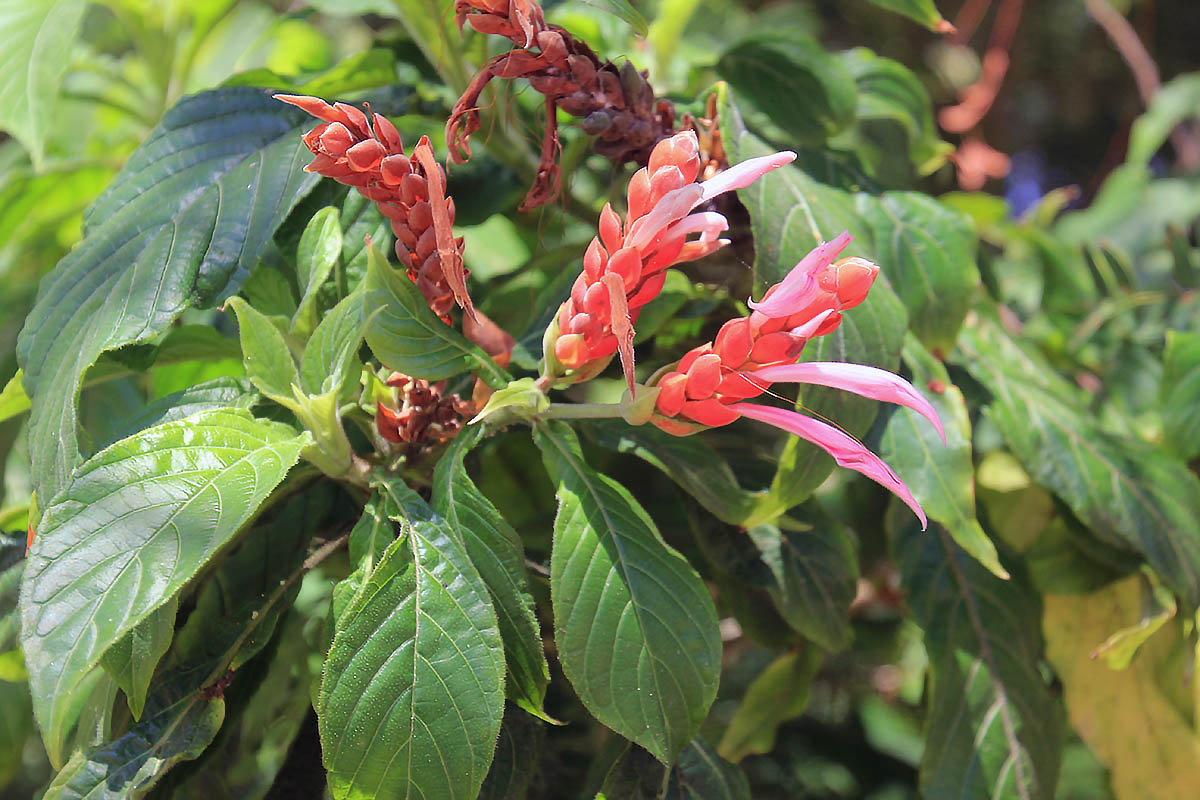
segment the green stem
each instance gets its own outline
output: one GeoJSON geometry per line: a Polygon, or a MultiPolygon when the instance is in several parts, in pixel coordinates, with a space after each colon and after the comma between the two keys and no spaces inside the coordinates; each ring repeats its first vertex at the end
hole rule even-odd
{"type": "Polygon", "coordinates": [[[575,404],[553,404],[546,410],[537,415],[540,420],[557,419],[561,420],[572,419],[622,418],[621,404],[575,404]]]}

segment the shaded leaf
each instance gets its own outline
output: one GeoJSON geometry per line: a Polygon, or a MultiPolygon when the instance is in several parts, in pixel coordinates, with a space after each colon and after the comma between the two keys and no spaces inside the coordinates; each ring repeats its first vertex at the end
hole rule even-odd
{"type": "Polygon", "coordinates": [[[121,439],[158,425],[183,419],[199,412],[225,408],[236,409],[249,409],[259,401],[262,396],[245,380],[240,378],[222,377],[201,383],[179,392],[174,392],[148,404],[136,414],[120,423],[112,434],[98,445],[103,448],[121,439]]]}
{"type": "Polygon", "coordinates": [[[612,14],[627,23],[639,37],[646,37],[648,30],[648,24],[643,15],[627,0],[581,0],[587,4],[612,14]]]}
{"type": "Polygon", "coordinates": [[[1163,373],[1161,383],[1161,410],[1163,421],[1163,443],[1171,452],[1188,461],[1200,454],[1200,415],[1196,415],[1196,405],[1200,395],[1200,333],[1168,330],[1166,334],[1166,345],[1163,355],[1163,373]]]}
{"type": "Polygon", "coordinates": [[[934,521],[926,532],[907,510],[894,501],[887,515],[894,554],[909,607],[923,631],[930,664],[929,712],[926,724],[926,744],[919,771],[922,793],[929,798],[998,797],[1053,798],[1061,749],[1059,716],[1039,670],[1042,647],[1037,625],[1041,611],[1035,592],[1020,579],[1000,580],[960,548],[942,526],[934,521]]]}
{"type": "Polygon", "coordinates": [[[682,752],[671,771],[666,797],[673,800],[751,800],[750,786],[746,776],[739,767],[721,758],[702,737],[697,736],[682,752]]]}
{"type": "Polygon", "coordinates": [[[307,437],[284,425],[256,420],[243,410],[216,410],[152,428],[107,448],[81,467],[68,486],[47,505],[29,556],[21,590],[22,644],[29,665],[37,715],[51,760],[61,762],[62,746],[81,701],[75,690],[109,647],[171,597],[241,528],[296,462],[307,437]]]}
{"type": "Polygon", "coordinates": [[[416,285],[400,272],[391,268],[383,255],[373,247],[368,247],[368,269],[365,281],[364,307],[372,310],[373,315],[367,325],[365,338],[373,353],[385,366],[408,375],[434,381],[470,370],[476,371],[483,380],[495,388],[503,388],[511,379],[487,354],[437,317],[428,307],[416,285]]]}
{"type": "Polygon", "coordinates": [[[937,33],[950,33],[954,31],[953,27],[940,13],[932,0],[866,0],[877,6],[902,15],[937,33]]]}
{"type": "Polygon", "coordinates": [[[523,800],[540,766],[540,758],[545,738],[545,725],[515,705],[506,705],[495,753],[492,763],[479,795],[479,800],[523,800]]]}
{"type": "Polygon", "coordinates": [[[10,535],[0,532],[0,655],[17,647],[18,627],[17,603],[25,556],[25,537],[18,533],[10,535]]]}
{"type": "Polygon", "coordinates": [[[943,424],[946,434],[945,444],[928,421],[911,409],[899,406],[889,419],[880,442],[880,454],[905,482],[930,519],[944,525],[957,544],[999,578],[1008,578],[1008,573],[1000,563],[995,547],[976,519],[972,432],[968,410],[962,392],[952,384],[944,366],[910,335],[905,341],[904,362],[912,376],[912,383],[933,406],[943,424]]]}
{"type": "Polygon", "coordinates": [[[469,557],[479,572],[495,610],[503,643],[508,676],[505,683],[506,695],[530,713],[545,718],[542,706],[549,677],[540,631],[529,589],[524,561],[524,548],[519,535],[468,476],[463,460],[467,452],[478,443],[483,432],[480,426],[472,426],[461,432],[439,462],[434,475],[432,506],[458,533],[469,557]]]}
{"type": "Polygon", "coordinates": [[[1146,165],[1167,140],[1176,125],[1200,115],[1200,74],[1193,72],[1177,76],[1160,87],[1150,100],[1147,110],[1134,122],[1129,135],[1128,161],[1146,165]]]}
{"type": "Polygon", "coordinates": [[[670,764],[695,735],[715,696],[720,670],[720,647],[715,609],[704,583],[685,559],[664,543],[653,522],[623,486],[587,467],[573,432],[561,423],[538,423],[533,432],[557,491],[559,508],[555,523],[551,570],[551,589],[556,629],[555,640],[563,670],[586,707],[599,721],[644,747],[665,764],[670,764]]]}
{"type": "Polygon", "coordinates": [[[1200,481],[1180,462],[1147,443],[1107,433],[1071,402],[1073,388],[1060,382],[1052,367],[1011,339],[996,323],[981,314],[978,326],[966,328],[960,343],[966,369],[993,394],[986,411],[1003,434],[1007,444],[1033,479],[1060,497],[1086,525],[1096,539],[1110,547],[1139,552],[1180,597],[1189,613],[1200,605],[1200,481]]]}
{"type": "Polygon", "coordinates": [[[206,306],[228,295],[245,279],[279,222],[317,179],[301,170],[309,154],[294,133],[301,115],[254,89],[234,88],[192,95],[175,106],[128,161],[116,180],[84,215],[84,239],[41,283],[38,298],[18,341],[18,358],[24,370],[24,387],[35,401],[29,428],[35,488],[40,497],[52,497],[79,461],[75,405],[83,373],[104,351],[153,338],[190,306],[206,306]]]}
{"type": "Polygon", "coordinates": [[[726,729],[716,750],[722,757],[736,763],[746,756],[767,753],[774,747],[777,730],[780,725],[801,715],[808,706],[813,679],[825,657],[817,648],[807,648],[803,651],[787,653],[778,657],[749,685],[742,701],[726,729]]]}
{"type": "Polygon", "coordinates": [[[375,796],[476,797],[491,762],[502,717],[504,664],[501,637],[485,586],[455,531],[400,481],[382,479],[377,488],[387,496],[389,517],[403,524],[402,536],[388,547],[367,582],[336,623],[336,633],[326,661],[319,702],[319,719],[324,761],[329,773],[329,789],[335,798],[375,796]]]}
{"type": "Polygon", "coordinates": [[[135,720],[140,719],[145,705],[146,694],[156,667],[170,645],[173,636],[178,602],[173,596],[152,612],[105,651],[100,660],[103,667],[125,694],[128,706],[135,720]]]}

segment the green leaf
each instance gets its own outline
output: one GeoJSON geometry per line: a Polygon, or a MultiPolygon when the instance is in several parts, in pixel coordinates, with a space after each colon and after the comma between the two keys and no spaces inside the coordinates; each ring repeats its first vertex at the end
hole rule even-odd
{"type": "Polygon", "coordinates": [[[981,314],[978,326],[965,328],[960,344],[967,370],[993,394],[986,411],[1002,433],[1008,446],[1034,480],[1060,497],[1102,543],[1126,551],[1133,550],[1141,554],[1179,597],[1189,614],[1200,605],[1200,482],[1182,462],[1163,453],[1160,448],[1101,430],[1093,418],[1084,415],[1070,401],[1072,386],[1062,384],[1051,366],[1016,344],[996,323],[981,314]]]}
{"type": "Polygon", "coordinates": [[[823,653],[815,648],[807,648],[803,651],[784,654],[771,663],[749,686],[743,699],[725,731],[717,749],[722,757],[736,763],[746,756],[770,752],[774,747],[777,731],[780,725],[801,715],[807,707],[810,699],[813,679],[823,660],[823,653]]]}
{"type": "Polygon", "coordinates": [[[478,800],[523,800],[530,786],[540,769],[541,755],[545,738],[545,725],[515,705],[506,705],[495,753],[489,772],[481,788],[478,800]]]}
{"type": "Polygon", "coordinates": [[[740,525],[751,512],[754,494],[742,489],[727,461],[699,437],[675,437],[650,426],[631,426],[618,420],[590,420],[579,424],[580,429],[597,445],[620,452],[633,454],[661,470],[719,519],[732,525],[740,525]]]}
{"type": "Polygon", "coordinates": [[[935,6],[933,0],[866,0],[877,6],[902,15],[922,25],[933,32],[945,34],[954,32],[954,28],[940,13],[935,6]]]}
{"type": "Polygon", "coordinates": [[[363,339],[366,324],[363,305],[363,292],[357,289],[326,313],[308,340],[301,358],[299,373],[299,382],[304,392],[315,395],[338,390],[349,376],[350,367],[354,363],[363,339]]]}
{"type": "Polygon", "coordinates": [[[648,25],[643,15],[627,0],[581,0],[586,4],[610,13],[624,21],[630,26],[639,37],[646,37],[648,32],[648,25]]]}
{"type": "Polygon", "coordinates": [[[980,280],[974,257],[976,237],[970,219],[964,213],[949,209],[927,195],[916,192],[886,192],[878,198],[858,194],[858,210],[871,227],[876,246],[876,259],[908,311],[912,330],[929,349],[946,353],[951,351],[980,280]]]}
{"type": "Polygon", "coordinates": [[[259,393],[243,378],[222,377],[201,383],[187,389],[167,395],[147,405],[136,414],[122,421],[100,446],[102,448],[141,431],[165,423],[181,420],[199,412],[220,409],[249,409],[261,399],[259,393]]]}
{"type": "Polygon", "coordinates": [[[22,384],[22,371],[18,370],[7,383],[0,393],[0,423],[22,414],[30,409],[30,401],[22,384]]]}
{"type": "Polygon", "coordinates": [[[247,411],[217,410],[153,428],[109,447],[84,464],[64,490],[47,504],[31,550],[21,588],[22,644],[30,671],[37,715],[51,760],[61,764],[63,744],[81,700],[75,691],[106,650],[169,599],[236,534],[291,468],[308,438],[281,424],[254,420],[247,411]]]}
{"type": "Polygon", "coordinates": [[[930,693],[925,746],[919,776],[922,795],[931,798],[994,797],[1053,798],[1062,744],[1060,716],[1041,674],[1042,644],[1038,629],[1041,612],[1037,593],[1020,579],[1000,580],[954,543],[948,532],[934,521],[926,532],[908,510],[893,501],[886,520],[892,535],[892,547],[909,607],[923,631],[930,664],[930,693]]]}
{"type": "Polygon", "coordinates": [[[928,420],[909,408],[899,407],[887,422],[879,448],[879,453],[907,485],[930,519],[945,525],[956,543],[998,577],[1005,579],[1010,576],[999,561],[995,546],[981,527],[976,517],[972,433],[967,405],[960,389],[952,384],[943,364],[934,357],[910,334],[905,343],[903,358],[912,376],[912,383],[933,406],[943,424],[946,434],[944,444],[928,420]]]}
{"type": "Polygon", "coordinates": [[[505,685],[506,695],[531,714],[546,718],[542,708],[549,677],[538,621],[535,616],[524,564],[524,548],[519,535],[504,519],[497,509],[469,478],[463,462],[466,453],[478,443],[483,432],[480,426],[470,426],[460,434],[438,463],[433,480],[433,507],[460,536],[467,553],[486,586],[496,613],[503,643],[508,674],[505,685]]]}
{"type": "Polygon", "coordinates": [[[292,387],[301,384],[295,360],[284,336],[271,320],[259,312],[239,297],[231,297],[226,304],[233,309],[238,320],[239,334],[247,377],[264,395],[290,408],[295,403],[292,387]]]}
{"type": "Polygon", "coordinates": [[[365,338],[374,355],[388,368],[416,377],[432,381],[445,378],[470,370],[477,371],[480,377],[494,388],[501,388],[509,383],[510,377],[485,353],[440,319],[429,309],[423,296],[412,281],[388,265],[386,258],[373,247],[369,247],[364,305],[375,313],[367,325],[365,338]]]}
{"type": "Polygon", "coordinates": [[[702,737],[698,736],[683,750],[672,769],[666,796],[683,800],[751,800],[750,786],[746,776],[740,768],[721,758],[702,737]]]}
{"type": "Polygon", "coordinates": [[[1190,460],[1200,454],[1200,415],[1196,415],[1196,401],[1200,394],[1200,333],[1168,330],[1166,334],[1166,345],[1163,355],[1163,371],[1160,402],[1163,421],[1163,442],[1169,450],[1184,460],[1190,460]]]}
{"type": "Polygon", "coordinates": [[[647,749],[664,764],[670,764],[696,734],[715,696],[720,672],[720,646],[715,609],[705,585],[690,564],[663,541],[651,519],[623,486],[587,467],[574,433],[562,423],[538,423],[533,432],[557,491],[559,503],[551,563],[551,590],[556,629],[555,640],[562,669],[587,709],[602,723],[647,749]]]}
{"type": "Polygon", "coordinates": [[[9,535],[0,533],[0,654],[12,650],[17,647],[18,629],[17,602],[25,555],[25,537],[20,534],[9,535]]]}
{"type": "Polygon", "coordinates": [[[501,638],[486,587],[454,529],[401,482],[382,478],[377,488],[388,497],[390,517],[405,526],[401,537],[389,546],[364,587],[336,623],[336,633],[326,661],[318,708],[323,755],[333,798],[413,796],[470,799],[478,794],[492,758],[502,717],[504,665],[501,638]]]}
{"type": "Polygon", "coordinates": [[[299,305],[291,321],[291,331],[306,334],[314,329],[317,323],[317,298],[318,292],[337,266],[342,251],[343,237],[337,207],[327,206],[319,211],[312,217],[302,233],[297,254],[297,277],[302,295],[299,305]]]}
{"type": "Polygon", "coordinates": [[[1200,115],[1200,71],[1180,75],[1160,87],[1150,100],[1147,110],[1134,123],[1130,131],[1127,161],[1147,165],[1169,137],[1172,130],[1179,124],[1200,115]]]}
{"type": "Polygon", "coordinates": [[[856,116],[859,120],[889,120],[898,124],[906,133],[910,159],[921,175],[930,174],[944,164],[953,146],[941,140],[934,122],[930,96],[917,76],[899,62],[877,55],[867,48],[857,47],[837,55],[854,78],[857,89],[856,116]]]}
{"type": "MultiPolygon", "coordinates": [[[[387,48],[373,48],[346,56],[331,68],[320,73],[297,76],[284,76],[265,68],[254,69],[235,75],[224,82],[221,86],[253,86],[270,88],[289,93],[332,98],[396,84],[395,54],[387,48]]],[[[343,0],[336,3],[311,3],[314,7],[351,5],[343,0]]],[[[386,0],[374,0],[374,5],[386,10],[391,4],[386,0]]],[[[328,9],[326,13],[354,13],[341,9],[328,9]]],[[[361,13],[367,13],[371,4],[369,0],[362,5],[369,7],[361,13]]]]}
{"type": "Polygon", "coordinates": [[[106,650],[99,662],[125,694],[129,708],[135,720],[140,719],[145,705],[146,695],[156,667],[170,645],[174,632],[178,600],[174,596],[155,609],[144,619],[106,650]]]}
{"type": "Polygon", "coordinates": [[[724,52],[717,65],[718,72],[744,97],[750,100],[790,136],[804,143],[820,144],[850,124],[854,120],[855,102],[855,80],[839,59],[826,52],[815,39],[794,34],[772,32],[757,34],[739,41],[724,52]]]}
{"type": "Polygon", "coordinates": [[[56,113],[61,82],[70,61],[63,55],[71,52],[87,4],[81,0],[0,0],[0,37],[6,44],[0,59],[0,115],[0,127],[19,141],[29,153],[35,167],[40,170],[44,164],[45,146],[54,125],[58,122],[56,113]]]}
{"type": "Polygon", "coordinates": [[[785,531],[768,523],[748,529],[747,533],[774,579],[766,588],[780,613],[791,627],[829,652],[840,652],[850,644],[852,637],[848,612],[856,594],[859,570],[854,541],[845,529],[830,516],[816,513],[811,508],[801,507],[790,512],[785,531]]]}
{"type": "Polygon", "coordinates": [[[25,683],[0,680],[0,707],[5,711],[0,717],[0,789],[6,787],[16,776],[23,765],[23,755],[27,741],[33,730],[33,722],[31,700],[28,688],[25,683]]]}
{"type": "Polygon", "coordinates": [[[146,341],[163,331],[189,306],[207,306],[231,293],[245,278],[280,221],[317,180],[301,169],[310,154],[294,134],[301,115],[254,89],[236,88],[191,95],[169,111],[107,190],[84,214],[84,240],[42,281],[37,301],[18,340],[18,358],[24,370],[24,385],[34,402],[29,429],[35,489],[40,497],[53,497],[79,461],[76,404],[82,375],[101,353],[124,345],[146,341]]]}

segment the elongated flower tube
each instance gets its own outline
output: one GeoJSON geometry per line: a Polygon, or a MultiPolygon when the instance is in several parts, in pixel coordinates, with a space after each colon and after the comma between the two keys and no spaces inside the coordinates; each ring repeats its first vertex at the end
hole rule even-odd
{"type": "Polygon", "coordinates": [[[696,133],[687,130],[657,143],[650,156],[648,166],[635,172],[627,190],[628,210],[624,220],[606,204],[599,218],[599,236],[594,238],[585,252],[583,270],[574,283],[570,298],[561,306],[544,339],[547,375],[555,379],[586,380],[600,372],[618,351],[628,384],[633,387],[633,326],[642,308],[659,294],[665,282],[667,267],[706,255],[729,243],[719,235],[729,226],[724,216],[715,212],[691,213],[697,206],[722,193],[750,185],[755,179],[795,159],[795,153],[783,152],[744,161],[702,183],[695,182],[700,166],[696,133]]]}
{"type": "Polygon", "coordinates": [[[406,157],[401,138],[393,124],[380,114],[372,113],[370,118],[356,107],[342,103],[329,104],[319,98],[278,94],[275,99],[297,106],[324,121],[302,137],[315,159],[304,168],[355,188],[374,202],[389,221],[396,239],[396,254],[432,309],[444,319],[455,302],[471,317],[475,312],[466,288],[467,273],[463,263],[463,239],[453,237],[454,201],[446,195],[446,177],[441,165],[437,163],[428,137],[422,137],[406,157]]]}
{"type": "Polygon", "coordinates": [[[809,383],[838,389],[912,408],[930,421],[945,441],[943,427],[933,407],[908,381],[882,369],[851,363],[829,362],[794,363],[810,338],[834,331],[840,322],[841,312],[862,303],[879,270],[876,266],[858,257],[833,261],[852,238],[846,233],[812,250],[780,283],[770,289],[749,317],[735,319],[724,324],[713,341],[693,349],[655,382],[658,392],[650,421],[670,434],[685,435],[747,417],[771,424],[816,444],[834,457],[838,465],[858,471],[887,488],[903,500],[926,526],[926,516],[907,487],[878,456],[840,429],[792,410],[744,402],[765,392],[773,382],[809,383]]]}

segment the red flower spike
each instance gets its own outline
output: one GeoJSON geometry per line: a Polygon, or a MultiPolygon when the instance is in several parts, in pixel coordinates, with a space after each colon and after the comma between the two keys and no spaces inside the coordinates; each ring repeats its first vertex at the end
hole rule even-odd
{"type": "Polygon", "coordinates": [[[302,137],[315,158],[305,169],[354,187],[377,205],[390,223],[396,239],[396,254],[433,311],[445,320],[454,304],[458,304],[470,318],[475,312],[466,287],[467,274],[462,261],[463,243],[453,237],[454,204],[445,193],[445,173],[435,159],[428,137],[424,137],[414,146],[411,158],[404,153],[402,138],[393,124],[377,112],[368,116],[353,106],[342,103],[329,104],[317,98],[275,94],[276,99],[295,105],[324,121],[302,137]]]}
{"type": "Polygon", "coordinates": [[[715,342],[695,347],[654,384],[659,390],[650,422],[672,435],[686,435],[706,427],[722,426],[744,416],[772,424],[818,445],[832,455],[840,466],[856,470],[889,489],[911,507],[925,527],[926,517],[907,487],[884,462],[845,432],[795,411],[742,402],[765,392],[773,381],[785,381],[821,385],[907,406],[928,418],[945,440],[940,420],[931,404],[908,382],[892,373],[865,365],[813,362],[794,364],[810,337],[835,329],[840,318],[838,310],[862,303],[879,268],[864,259],[850,258],[835,262],[831,259],[850,239],[846,233],[829,245],[819,245],[781,283],[771,288],[750,317],[728,321],[718,333],[715,342]]]}
{"type": "MultiPolygon", "coordinates": [[[[574,337],[566,345],[553,344],[558,366],[575,372],[570,375],[552,374],[554,379],[582,380],[604,366],[598,362],[619,351],[627,384],[632,392],[634,384],[633,327],[641,308],[656,297],[665,283],[667,267],[707,254],[727,243],[716,235],[729,226],[724,217],[716,212],[691,213],[698,203],[719,193],[704,183],[691,182],[699,172],[699,148],[695,132],[686,131],[659,142],[651,153],[653,175],[648,167],[635,172],[627,192],[630,209],[623,221],[607,204],[599,216],[599,236],[592,239],[584,257],[584,268],[572,287],[570,299],[561,307],[556,317],[559,337],[574,337]],[[687,238],[698,233],[700,238],[691,242],[687,238]]],[[[726,191],[745,187],[763,174],[795,159],[793,153],[779,153],[740,164],[713,178],[726,191]]]]}

